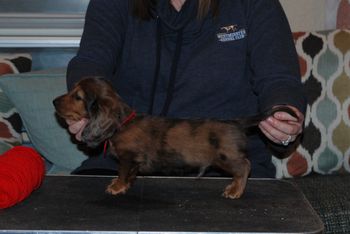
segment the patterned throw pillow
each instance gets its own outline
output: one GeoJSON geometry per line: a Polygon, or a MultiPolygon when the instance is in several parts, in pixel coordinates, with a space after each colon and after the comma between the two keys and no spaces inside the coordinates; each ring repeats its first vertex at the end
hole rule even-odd
{"type": "Polygon", "coordinates": [[[0,86],[9,98],[15,105],[22,118],[24,125],[33,146],[50,164],[47,168],[47,174],[68,174],[80,165],[83,161],[87,159],[86,150],[83,150],[74,140],[66,129],[62,127],[62,123],[57,118],[52,102],[54,98],[67,92],[66,77],[66,68],[58,69],[43,70],[22,74],[6,75],[0,78],[0,86]]]}
{"type": "Polygon", "coordinates": [[[329,174],[343,172],[350,172],[350,30],[335,30],[322,32],[302,33],[294,33],[296,47],[299,57],[302,79],[308,100],[308,105],[305,124],[304,136],[299,147],[289,158],[282,160],[274,159],[278,172],[277,177],[293,177],[306,175],[313,171],[320,174],[329,174]]]}
{"type": "MultiPolygon", "coordinates": [[[[17,111],[11,102],[5,94],[0,89],[0,154],[2,154],[13,146],[18,145],[22,143],[22,137],[21,133],[22,129],[22,122],[20,117],[17,111]]],[[[6,74],[12,74],[24,72],[29,72],[31,69],[32,60],[30,55],[26,54],[0,54],[0,76],[6,74]]]]}

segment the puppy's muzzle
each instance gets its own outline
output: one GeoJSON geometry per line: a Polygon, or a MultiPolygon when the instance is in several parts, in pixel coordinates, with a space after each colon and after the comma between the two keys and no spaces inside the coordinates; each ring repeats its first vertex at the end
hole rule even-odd
{"type": "Polygon", "coordinates": [[[55,107],[56,109],[59,104],[59,100],[57,98],[53,100],[53,104],[55,107]]]}
{"type": "Polygon", "coordinates": [[[62,105],[61,96],[56,98],[52,101],[52,102],[54,106],[56,109],[56,110],[62,105]]]}

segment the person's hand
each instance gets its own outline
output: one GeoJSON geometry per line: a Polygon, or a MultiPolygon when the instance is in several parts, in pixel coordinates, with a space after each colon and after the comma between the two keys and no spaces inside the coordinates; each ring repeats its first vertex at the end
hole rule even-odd
{"type": "Polygon", "coordinates": [[[273,142],[279,144],[286,146],[291,142],[295,141],[299,134],[301,134],[303,130],[304,115],[296,108],[291,106],[287,106],[294,111],[298,119],[289,114],[285,112],[277,112],[272,116],[268,117],[265,121],[260,122],[259,127],[266,137],[273,142]]]}
{"type": "Polygon", "coordinates": [[[68,124],[68,128],[69,132],[73,134],[78,141],[81,141],[81,135],[84,129],[88,122],[89,121],[85,118],[82,119],[78,121],[70,120],[67,119],[66,122],[68,124]]]}

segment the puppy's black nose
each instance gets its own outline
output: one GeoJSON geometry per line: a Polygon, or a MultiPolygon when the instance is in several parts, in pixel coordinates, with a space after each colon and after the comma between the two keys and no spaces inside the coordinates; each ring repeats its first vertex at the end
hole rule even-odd
{"type": "Polygon", "coordinates": [[[56,108],[59,103],[59,99],[57,98],[53,100],[53,104],[56,108]]]}

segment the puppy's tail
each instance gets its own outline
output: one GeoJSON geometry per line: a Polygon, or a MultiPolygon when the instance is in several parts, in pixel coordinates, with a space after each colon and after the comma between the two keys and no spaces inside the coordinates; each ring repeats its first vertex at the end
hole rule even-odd
{"type": "Polygon", "coordinates": [[[266,111],[260,114],[246,118],[238,119],[233,120],[238,123],[243,129],[248,129],[256,126],[262,121],[273,115],[274,113],[279,112],[285,112],[298,119],[298,117],[294,111],[290,108],[286,106],[280,106],[273,108],[266,111]]]}

